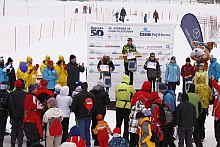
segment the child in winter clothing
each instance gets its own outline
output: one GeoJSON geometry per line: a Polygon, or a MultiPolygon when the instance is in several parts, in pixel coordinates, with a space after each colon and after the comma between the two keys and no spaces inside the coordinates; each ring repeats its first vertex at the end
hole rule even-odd
{"type": "Polygon", "coordinates": [[[84,142],[83,138],[80,137],[80,131],[78,126],[74,126],[70,129],[69,136],[68,134],[69,138],[68,137],[67,142],[71,142],[76,144],[77,147],[86,147],[85,140],[84,142]]]}
{"type": "Polygon", "coordinates": [[[121,129],[119,128],[115,128],[113,131],[113,137],[110,142],[109,141],[108,147],[129,147],[129,144],[127,140],[121,137],[121,129]]]}
{"type": "Polygon", "coordinates": [[[68,132],[69,123],[70,111],[70,107],[72,103],[72,99],[71,96],[67,96],[69,95],[69,87],[67,86],[63,86],[61,89],[60,93],[61,94],[56,97],[58,109],[59,107],[62,111],[64,115],[63,121],[62,122],[63,134],[62,138],[62,142],[65,142],[67,138],[68,132]]]}
{"type": "Polygon", "coordinates": [[[150,120],[151,112],[148,110],[146,110],[146,114],[142,113],[143,112],[138,112],[136,116],[136,119],[138,119],[138,123],[140,128],[139,137],[139,147],[155,147],[155,143],[151,141],[152,134],[151,123],[151,118],[150,120]]]}
{"type": "Polygon", "coordinates": [[[108,147],[109,135],[110,134],[112,134],[111,130],[108,125],[107,122],[105,122],[102,114],[98,114],[96,117],[97,121],[98,121],[96,126],[95,129],[93,129],[94,134],[97,134],[97,136],[100,147],[108,147]]]}
{"type": "Polygon", "coordinates": [[[216,82],[218,81],[212,80],[212,85],[217,91],[217,95],[215,97],[213,109],[213,115],[215,118],[214,125],[215,133],[215,137],[217,142],[217,146],[215,147],[220,147],[220,85],[216,82]]]}
{"type": "Polygon", "coordinates": [[[185,141],[186,147],[193,147],[192,142],[192,138],[193,128],[195,124],[196,120],[196,110],[193,104],[189,103],[189,98],[187,94],[185,92],[182,97],[182,103],[179,104],[176,111],[177,121],[178,129],[179,143],[179,147],[184,147],[184,139],[185,141]]]}
{"type": "Polygon", "coordinates": [[[55,108],[57,107],[57,102],[55,98],[52,97],[47,100],[48,109],[49,108],[45,113],[43,117],[43,122],[46,123],[47,123],[47,129],[46,134],[47,136],[46,141],[47,147],[59,147],[61,143],[62,135],[62,127],[61,122],[63,119],[63,113],[59,108],[55,108]]]}

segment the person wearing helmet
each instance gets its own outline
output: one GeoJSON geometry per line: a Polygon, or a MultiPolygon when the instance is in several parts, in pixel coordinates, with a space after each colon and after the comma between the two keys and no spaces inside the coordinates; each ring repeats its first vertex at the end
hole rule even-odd
{"type": "Polygon", "coordinates": [[[57,79],[56,83],[62,86],[66,86],[67,84],[67,65],[65,63],[64,58],[63,56],[59,56],[58,62],[57,63],[55,67],[55,68],[57,72],[58,80],[57,79]]]}

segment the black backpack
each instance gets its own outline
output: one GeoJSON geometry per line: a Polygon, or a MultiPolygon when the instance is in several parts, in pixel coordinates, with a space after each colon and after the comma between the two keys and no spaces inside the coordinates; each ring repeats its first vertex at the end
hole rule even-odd
{"type": "Polygon", "coordinates": [[[165,105],[159,103],[155,103],[159,106],[159,111],[160,115],[159,113],[159,119],[160,123],[167,125],[165,124],[171,124],[174,120],[174,116],[173,112],[169,109],[170,108],[165,105]]]}

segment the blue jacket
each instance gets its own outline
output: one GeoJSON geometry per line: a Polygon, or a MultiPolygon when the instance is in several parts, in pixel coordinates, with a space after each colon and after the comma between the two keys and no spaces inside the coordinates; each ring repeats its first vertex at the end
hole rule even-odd
{"type": "Polygon", "coordinates": [[[108,147],[129,147],[129,144],[127,140],[121,137],[113,137],[110,142],[109,141],[108,147]]]}
{"type": "Polygon", "coordinates": [[[163,103],[169,106],[170,109],[173,113],[176,109],[176,98],[175,94],[173,90],[167,90],[164,94],[163,99],[163,103]]]}
{"type": "Polygon", "coordinates": [[[56,76],[56,70],[54,69],[52,70],[47,67],[47,68],[44,69],[43,75],[43,79],[48,81],[48,85],[47,88],[50,89],[55,89],[56,81],[58,78],[56,76]]]}
{"type": "Polygon", "coordinates": [[[218,81],[220,78],[220,64],[218,63],[216,58],[212,58],[210,62],[211,64],[209,66],[208,72],[208,76],[210,79],[213,75],[214,77],[214,79],[218,81]]]}
{"type": "Polygon", "coordinates": [[[170,63],[166,66],[165,77],[165,82],[175,82],[180,81],[180,70],[179,66],[175,63],[170,63]]]}
{"type": "Polygon", "coordinates": [[[0,83],[3,82],[8,81],[8,78],[7,73],[5,68],[0,68],[0,83]]]}

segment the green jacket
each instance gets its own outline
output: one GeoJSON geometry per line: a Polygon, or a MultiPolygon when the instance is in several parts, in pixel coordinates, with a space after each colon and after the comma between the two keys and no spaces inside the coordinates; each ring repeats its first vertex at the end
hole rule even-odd
{"type": "Polygon", "coordinates": [[[125,74],[122,78],[122,83],[117,86],[115,90],[116,102],[116,108],[122,108],[131,109],[131,99],[135,92],[135,90],[133,86],[131,85],[129,85],[130,79],[130,77],[126,75],[125,74]]]}
{"type": "MultiPolygon", "coordinates": [[[[125,54],[133,52],[136,53],[136,51],[137,53],[136,48],[133,44],[131,45],[125,44],[127,45],[124,45],[122,50],[122,54],[125,54]]],[[[124,62],[128,62],[128,59],[124,59],[124,62]]]]}
{"type": "Polygon", "coordinates": [[[195,93],[187,93],[189,98],[189,102],[195,106],[196,110],[196,118],[198,118],[200,110],[199,109],[200,96],[199,96],[195,93]]]}

